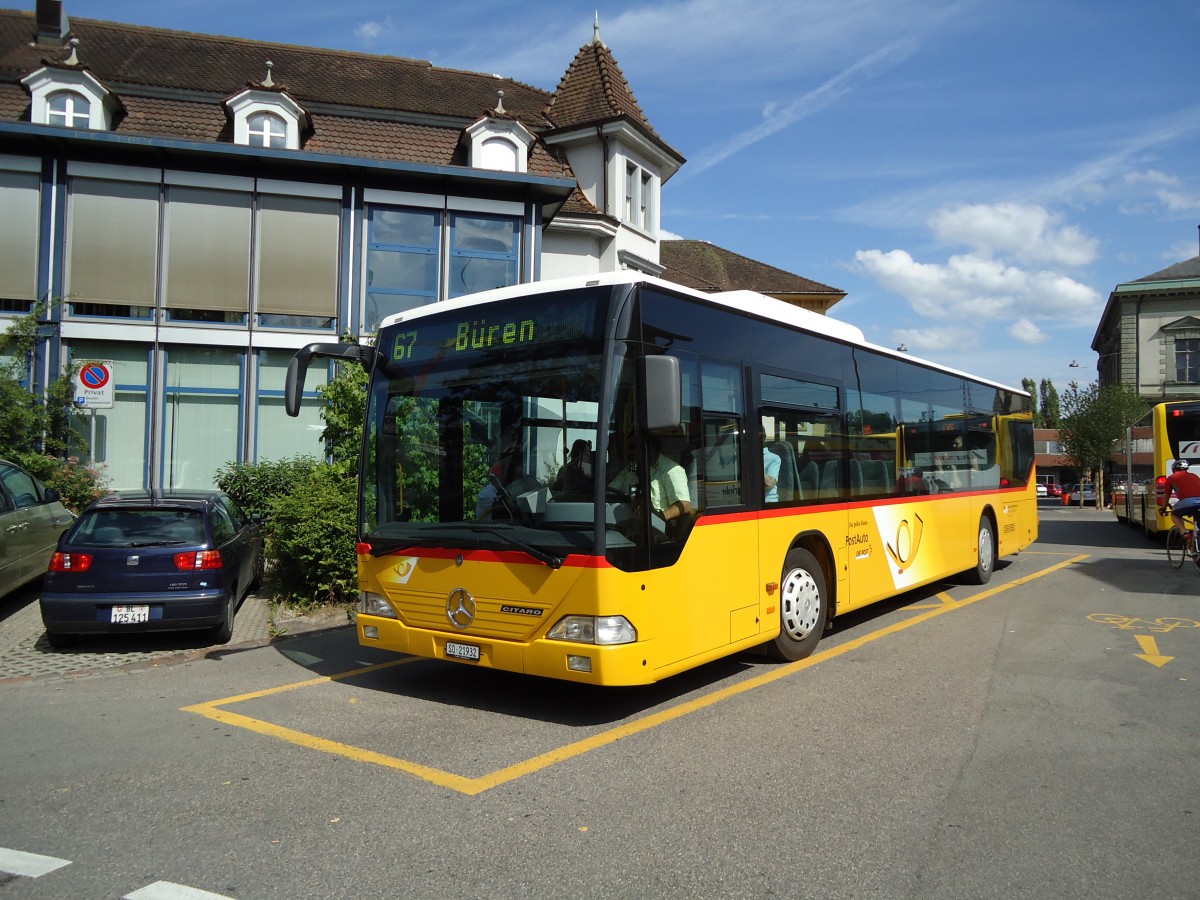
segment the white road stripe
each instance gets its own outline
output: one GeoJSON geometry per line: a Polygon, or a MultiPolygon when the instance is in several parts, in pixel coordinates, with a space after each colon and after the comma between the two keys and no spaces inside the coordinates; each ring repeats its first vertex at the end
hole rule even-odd
{"type": "Polygon", "coordinates": [[[39,877],[64,866],[69,865],[70,861],[42,855],[4,848],[0,848],[0,871],[15,875],[33,878],[39,877]]]}
{"type": "Polygon", "coordinates": [[[226,896],[183,885],[162,881],[158,881],[123,896],[123,900],[232,900],[226,896]]]}

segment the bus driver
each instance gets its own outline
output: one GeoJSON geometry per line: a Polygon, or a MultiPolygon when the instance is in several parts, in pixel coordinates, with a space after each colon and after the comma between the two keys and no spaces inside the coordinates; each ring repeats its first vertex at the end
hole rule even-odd
{"type": "MultiPolygon", "coordinates": [[[[692,509],[686,472],[682,466],[662,454],[658,440],[650,438],[647,444],[652,461],[650,472],[650,501],[652,509],[666,522],[691,514],[692,509]]],[[[630,464],[621,469],[610,483],[610,487],[627,494],[638,482],[636,469],[630,464]]]]}

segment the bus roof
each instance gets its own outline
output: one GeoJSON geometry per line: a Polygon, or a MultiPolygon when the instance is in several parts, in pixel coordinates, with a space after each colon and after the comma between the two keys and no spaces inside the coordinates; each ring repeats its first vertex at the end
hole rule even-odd
{"type": "Polygon", "coordinates": [[[646,284],[771,321],[794,326],[810,332],[971,380],[1023,396],[1030,396],[1025,390],[960,371],[911,354],[870,343],[858,326],[749,290],[706,293],[633,270],[618,271],[524,283],[468,295],[440,303],[426,305],[386,317],[380,327],[416,320],[428,315],[471,307],[511,298],[596,286],[646,284]]]}

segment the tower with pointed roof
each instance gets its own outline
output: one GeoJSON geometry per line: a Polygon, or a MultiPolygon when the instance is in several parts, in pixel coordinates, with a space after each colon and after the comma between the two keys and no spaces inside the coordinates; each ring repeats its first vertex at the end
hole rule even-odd
{"type": "Polygon", "coordinates": [[[578,264],[582,256],[597,272],[628,268],[656,275],[663,273],[658,249],[661,220],[661,189],[686,160],[653,129],[609,47],[602,41],[597,14],[592,39],[581,47],[564,74],[544,111],[550,127],[540,135],[547,145],[564,155],[576,177],[577,188],[547,229],[544,240],[543,277],[580,273],[578,264]]]}

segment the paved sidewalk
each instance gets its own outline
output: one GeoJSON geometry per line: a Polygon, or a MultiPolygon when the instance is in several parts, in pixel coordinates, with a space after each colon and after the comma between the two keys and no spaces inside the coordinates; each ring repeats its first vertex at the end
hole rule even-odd
{"type": "Polygon", "coordinates": [[[30,588],[0,597],[0,682],[33,678],[82,678],[127,669],[171,664],[233,649],[262,645],[298,634],[350,625],[350,618],[343,608],[322,609],[310,615],[296,616],[284,610],[274,610],[268,595],[252,595],[245,598],[237,613],[232,640],[224,645],[209,644],[203,632],[148,633],[125,635],[99,635],[82,638],[74,648],[59,650],[50,647],[46,641],[38,604],[39,583],[30,588]]]}

